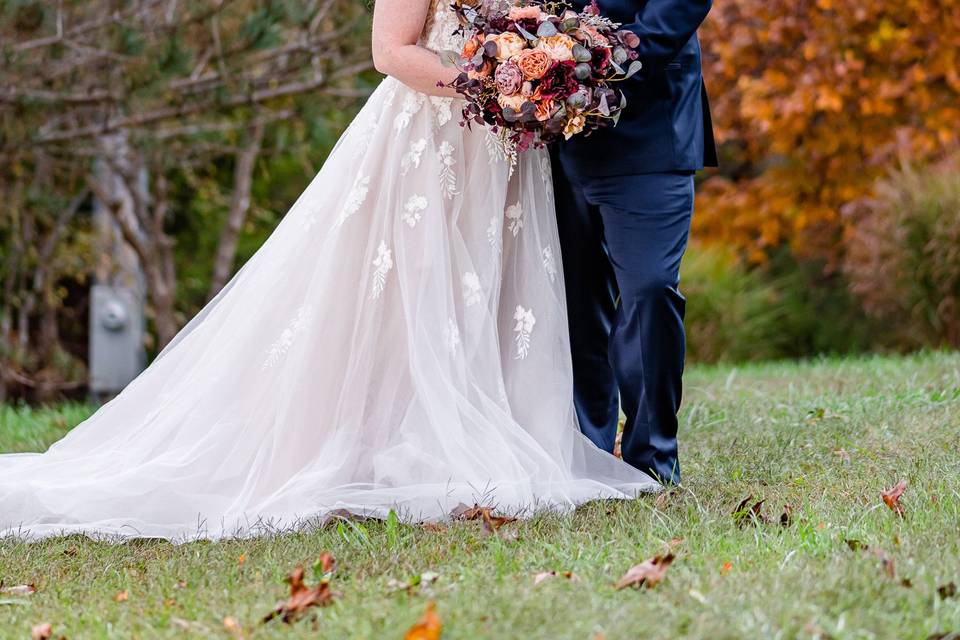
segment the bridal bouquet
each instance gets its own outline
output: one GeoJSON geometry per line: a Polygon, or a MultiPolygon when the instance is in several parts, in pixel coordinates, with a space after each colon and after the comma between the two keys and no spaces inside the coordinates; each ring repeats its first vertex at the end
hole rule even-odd
{"type": "Polygon", "coordinates": [[[462,72],[450,85],[466,98],[462,124],[477,123],[491,128],[511,155],[531,147],[539,147],[554,141],[615,124],[626,104],[625,96],[614,84],[632,76],[642,68],[635,50],[640,38],[602,15],[595,0],[580,13],[570,10],[565,3],[546,0],[454,0],[452,7],[459,17],[465,42],[462,52],[444,52],[444,59],[462,72]]]}

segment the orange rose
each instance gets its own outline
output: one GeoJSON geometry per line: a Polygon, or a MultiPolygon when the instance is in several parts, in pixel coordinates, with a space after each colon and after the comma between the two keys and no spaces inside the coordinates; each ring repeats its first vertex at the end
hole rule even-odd
{"type": "Polygon", "coordinates": [[[537,108],[536,113],[537,120],[542,122],[548,120],[552,116],[555,109],[555,102],[551,99],[546,101],[541,101],[536,103],[537,108]]]}
{"type": "Polygon", "coordinates": [[[488,77],[492,74],[494,67],[493,63],[488,60],[485,60],[481,67],[468,72],[468,76],[472,79],[480,79],[488,77]]]}
{"type": "Polygon", "coordinates": [[[468,60],[473,58],[483,45],[484,41],[480,36],[475,36],[467,40],[463,47],[462,56],[468,60]]]}
{"type": "Polygon", "coordinates": [[[512,7],[509,12],[508,16],[511,20],[534,19],[539,19],[544,15],[540,8],[535,6],[530,6],[526,7],[512,7]]]}
{"type": "Polygon", "coordinates": [[[537,49],[527,49],[520,53],[516,61],[526,80],[535,80],[540,79],[546,74],[552,63],[550,56],[545,51],[537,49]]]}

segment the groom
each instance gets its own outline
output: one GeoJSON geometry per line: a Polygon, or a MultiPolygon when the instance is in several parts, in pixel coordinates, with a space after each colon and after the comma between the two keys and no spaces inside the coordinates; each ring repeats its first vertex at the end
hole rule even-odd
{"type": "MultiPolygon", "coordinates": [[[[680,263],[687,245],[694,202],[694,171],[716,165],[717,156],[701,69],[701,52],[696,32],[711,7],[711,0],[600,0],[601,13],[639,35],[642,72],[622,85],[628,103],[618,125],[561,144],[553,150],[553,171],[571,331],[576,407],[583,432],[602,449],[613,451],[621,405],[627,419],[622,445],[623,459],[667,484],[680,483],[677,441],[677,413],[681,400],[685,347],[684,320],[685,300],[678,289],[680,263]]],[[[590,2],[574,2],[576,10],[590,2]]]]}

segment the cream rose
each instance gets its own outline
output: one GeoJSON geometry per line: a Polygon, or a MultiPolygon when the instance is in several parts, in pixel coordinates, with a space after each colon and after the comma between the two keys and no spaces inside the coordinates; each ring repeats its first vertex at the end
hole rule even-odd
{"type": "Polygon", "coordinates": [[[526,99],[522,94],[516,94],[511,96],[507,96],[500,94],[497,99],[498,102],[502,108],[509,108],[517,112],[519,112],[526,99]]]}
{"type": "Polygon", "coordinates": [[[573,52],[573,48],[576,43],[574,39],[567,35],[563,34],[551,36],[541,38],[537,48],[545,52],[552,59],[559,62],[569,61],[574,59],[573,52]]]}
{"type": "Polygon", "coordinates": [[[496,43],[498,48],[497,59],[502,62],[512,57],[520,54],[526,47],[526,41],[520,36],[511,32],[507,32],[500,34],[491,34],[486,37],[486,41],[492,41],[496,43]]]}

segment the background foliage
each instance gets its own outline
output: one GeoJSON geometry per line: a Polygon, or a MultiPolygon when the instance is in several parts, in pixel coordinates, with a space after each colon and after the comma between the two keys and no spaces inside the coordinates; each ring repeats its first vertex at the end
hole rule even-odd
{"type": "MultiPolygon", "coordinates": [[[[369,4],[346,0],[80,0],[56,3],[39,0],[0,0],[0,396],[41,398],[84,390],[89,284],[111,272],[92,216],[94,196],[101,198],[146,269],[151,350],[157,350],[260,245],[314,174],[377,80],[369,65],[369,4]]],[[[960,193],[956,164],[960,111],[960,4],[952,0],[858,3],[851,0],[727,0],[716,4],[702,31],[707,85],[712,96],[724,167],[702,175],[691,254],[683,267],[692,358],[703,361],[734,361],[960,345],[960,193]]]]}

